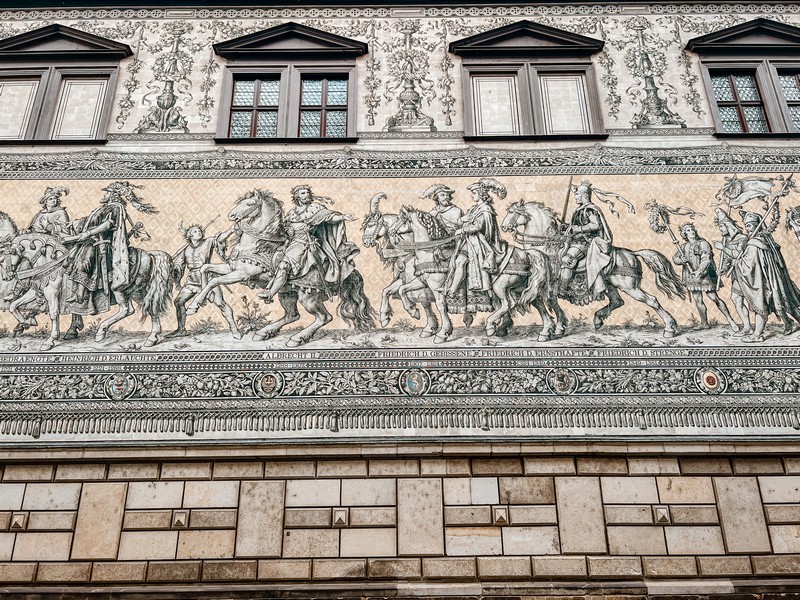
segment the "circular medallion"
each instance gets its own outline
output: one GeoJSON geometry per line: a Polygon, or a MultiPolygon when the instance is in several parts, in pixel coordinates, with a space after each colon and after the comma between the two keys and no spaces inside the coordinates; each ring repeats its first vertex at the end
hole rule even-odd
{"type": "Polygon", "coordinates": [[[137,387],[138,383],[136,376],[130,373],[117,373],[107,377],[104,386],[104,390],[106,395],[109,399],[118,401],[127,399],[133,394],[137,387]]]}
{"type": "Polygon", "coordinates": [[[279,395],[283,388],[284,382],[283,377],[280,372],[268,371],[255,374],[253,381],[253,387],[256,395],[265,398],[273,398],[279,395]]]}
{"type": "Polygon", "coordinates": [[[399,377],[399,386],[402,392],[410,396],[422,396],[430,389],[430,377],[426,372],[420,369],[415,368],[403,371],[399,377]]]}
{"type": "Polygon", "coordinates": [[[710,394],[719,394],[725,391],[727,385],[727,381],[723,373],[717,369],[708,367],[710,368],[700,368],[695,373],[695,382],[699,389],[704,392],[710,394]]]}
{"type": "Polygon", "coordinates": [[[578,379],[575,373],[571,369],[561,368],[550,370],[547,376],[547,383],[552,392],[558,395],[568,395],[573,393],[577,389],[578,379]]]}

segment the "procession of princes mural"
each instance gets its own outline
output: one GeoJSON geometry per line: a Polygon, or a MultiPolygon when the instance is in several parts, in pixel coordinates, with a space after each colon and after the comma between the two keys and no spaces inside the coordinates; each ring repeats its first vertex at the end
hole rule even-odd
{"type": "Polygon", "coordinates": [[[786,248],[786,239],[800,241],[800,207],[790,205],[798,187],[793,175],[722,177],[702,213],[697,206],[674,206],[657,199],[633,199],[593,184],[590,179],[566,182],[561,207],[513,195],[501,178],[483,177],[464,186],[472,205],[456,202],[457,189],[429,181],[413,196],[389,202],[390,192],[334,201],[304,184],[293,186],[289,197],[280,198],[264,185],[227,200],[230,212],[208,223],[195,223],[190,212],[173,225],[182,238],[168,248],[153,248],[149,228],[165,218],[158,212],[157,185],[147,188],[124,180],[104,184],[97,207],[77,219],[70,212],[67,186],[46,187],[38,200],[41,208],[28,224],[20,223],[8,205],[0,215],[0,308],[14,316],[13,325],[1,331],[0,352],[65,350],[199,349],[212,334],[223,347],[292,348],[321,341],[325,347],[400,347],[412,345],[625,345],[637,332],[647,335],[632,345],[672,345],[676,343],[775,344],[796,345],[800,321],[800,264],[791,260],[800,247],[786,248]],[[632,227],[625,216],[646,213],[650,231],[638,238],[652,247],[624,248],[615,239],[615,230],[632,227]],[[639,319],[621,321],[613,314],[626,303],[638,305],[639,319]],[[338,211],[341,205],[367,210],[364,216],[338,211]],[[368,254],[383,268],[364,270],[368,254]],[[574,318],[576,308],[589,311],[590,319],[574,318]],[[717,235],[702,237],[712,224],[717,235]],[[774,239],[782,228],[783,247],[774,239]]]}

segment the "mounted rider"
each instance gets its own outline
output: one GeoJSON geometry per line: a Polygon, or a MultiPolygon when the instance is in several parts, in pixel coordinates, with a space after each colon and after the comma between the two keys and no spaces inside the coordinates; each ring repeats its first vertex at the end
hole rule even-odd
{"type": "Polygon", "coordinates": [[[452,203],[455,190],[443,184],[436,184],[426,189],[420,196],[420,198],[432,200],[436,205],[429,212],[429,214],[437,218],[442,224],[451,236],[460,225],[460,220],[463,215],[463,211],[452,203]]]}
{"type": "Polygon", "coordinates": [[[277,265],[275,275],[267,290],[258,295],[268,303],[291,280],[308,277],[308,287],[319,287],[330,296],[338,290],[339,285],[355,269],[354,258],[359,252],[358,248],[347,240],[345,222],[355,220],[354,216],[327,209],[324,203],[333,203],[332,199],[314,194],[309,185],[297,185],[292,190],[292,198],[295,205],[284,217],[284,222],[289,238],[277,265]]]}

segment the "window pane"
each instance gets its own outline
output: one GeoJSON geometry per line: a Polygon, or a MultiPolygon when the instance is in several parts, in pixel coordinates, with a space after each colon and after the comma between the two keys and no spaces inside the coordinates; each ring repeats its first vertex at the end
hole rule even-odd
{"type": "Polygon", "coordinates": [[[322,106],[322,88],[323,80],[315,79],[304,79],[302,82],[301,105],[304,106],[322,106]]]}
{"type": "Polygon", "coordinates": [[[719,107],[720,118],[723,126],[723,131],[727,133],[744,133],[739,117],[739,115],[735,107],[719,107]]]}
{"type": "Polygon", "coordinates": [[[62,82],[51,133],[53,139],[93,139],[97,137],[108,81],[107,79],[70,79],[64,78],[62,82]]]}
{"type": "Polygon", "coordinates": [[[590,132],[589,120],[583,75],[547,75],[540,78],[540,82],[546,134],[578,134],[590,132]]]}
{"type": "Polygon", "coordinates": [[[277,106],[279,102],[279,80],[275,79],[271,80],[263,80],[260,82],[259,103],[260,106],[277,106]]]}
{"type": "Polygon", "coordinates": [[[300,116],[300,137],[320,137],[321,115],[321,111],[301,111],[300,116]]]}
{"type": "Polygon", "coordinates": [[[715,99],[718,101],[733,101],[734,97],[728,76],[726,75],[716,75],[711,77],[712,87],[715,99]]]}
{"type": "Polygon", "coordinates": [[[346,111],[328,111],[326,117],[326,126],[325,137],[345,137],[346,133],[346,111]]]}
{"type": "Polygon", "coordinates": [[[238,80],[234,83],[233,106],[253,106],[256,82],[251,80],[238,80]]]}
{"type": "Polygon", "coordinates": [[[0,80],[0,139],[24,139],[30,120],[34,101],[39,84],[39,80],[0,80]]]}
{"type": "Polygon", "coordinates": [[[756,85],[755,78],[751,75],[733,75],[734,85],[740,101],[759,101],[760,99],[756,85]]]}
{"type": "Polygon", "coordinates": [[[234,112],[231,116],[231,127],[230,136],[234,138],[250,137],[251,133],[252,116],[252,112],[234,112]]]}
{"type": "Polygon", "coordinates": [[[789,75],[781,75],[779,76],[781,87],[783,91],[785,99],[789,101],[800,101],[800,85],[798,85],[798,76],[794,74],[789,75]]]}
{"type": "Polygon", "coordinates": [[[791,120],[794,126],[795,131],[800,132],[800,106],[795,105],[789,107],[789,111],[791,120]]]}
{"type": "Polygon", "coordinates": [[[763,110],[760,106],[744,106],[743,110],[749,133],[767,133],[769,130],[763,110]]]}
{"type": "Polygon", "coordinates": [[[347,104],[347,80],[328,80],[327,101],[327,105],[343,106],[347,104]]]}
{"type": "Polygon", "coordinates": [[[260,138],[277,137],[277,124],[278,120],[277,115],[277,111],[259,111],[257,119],[257,126],[256,137],[260,138]]]}
{"type": "Polygon", "coordinates": [[[520,133],[519,122],[517,86],[516,76],[476,76],[472,77],[473,97],[473,108],[477,135],[516,135],[520,133]]]}

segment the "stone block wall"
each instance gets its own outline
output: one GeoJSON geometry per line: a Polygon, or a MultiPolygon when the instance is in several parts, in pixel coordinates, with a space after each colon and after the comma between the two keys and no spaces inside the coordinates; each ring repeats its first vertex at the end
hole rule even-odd
{"type": "Polygon", "coordinates": [[[474,444],[440,444],[432,446],[370,446],[253,448],[252,453],[215,450],[177,458],[177,453],[127,450],[70,462],[77,453],[66,452],[56,464],[28,452],[26,461],[7,451],[0,486],[0,589],[33,591],[51,585],[85,587],[208,584],[285,586],[347,590],[412,582],[420,589],[456,589],[465,584],[490,598],[497,584],[604,590],[621,585],[651,593],[667,584],[669,590],[688,591],[711,585],[730,591],[757,579],[762,586],[800,576],[800,458],[783,455],[784,449],[725,444],[726,452],[697,453],[698,447],[639,445],[622,453],[620,446],[542,446],[474,444]]]}

